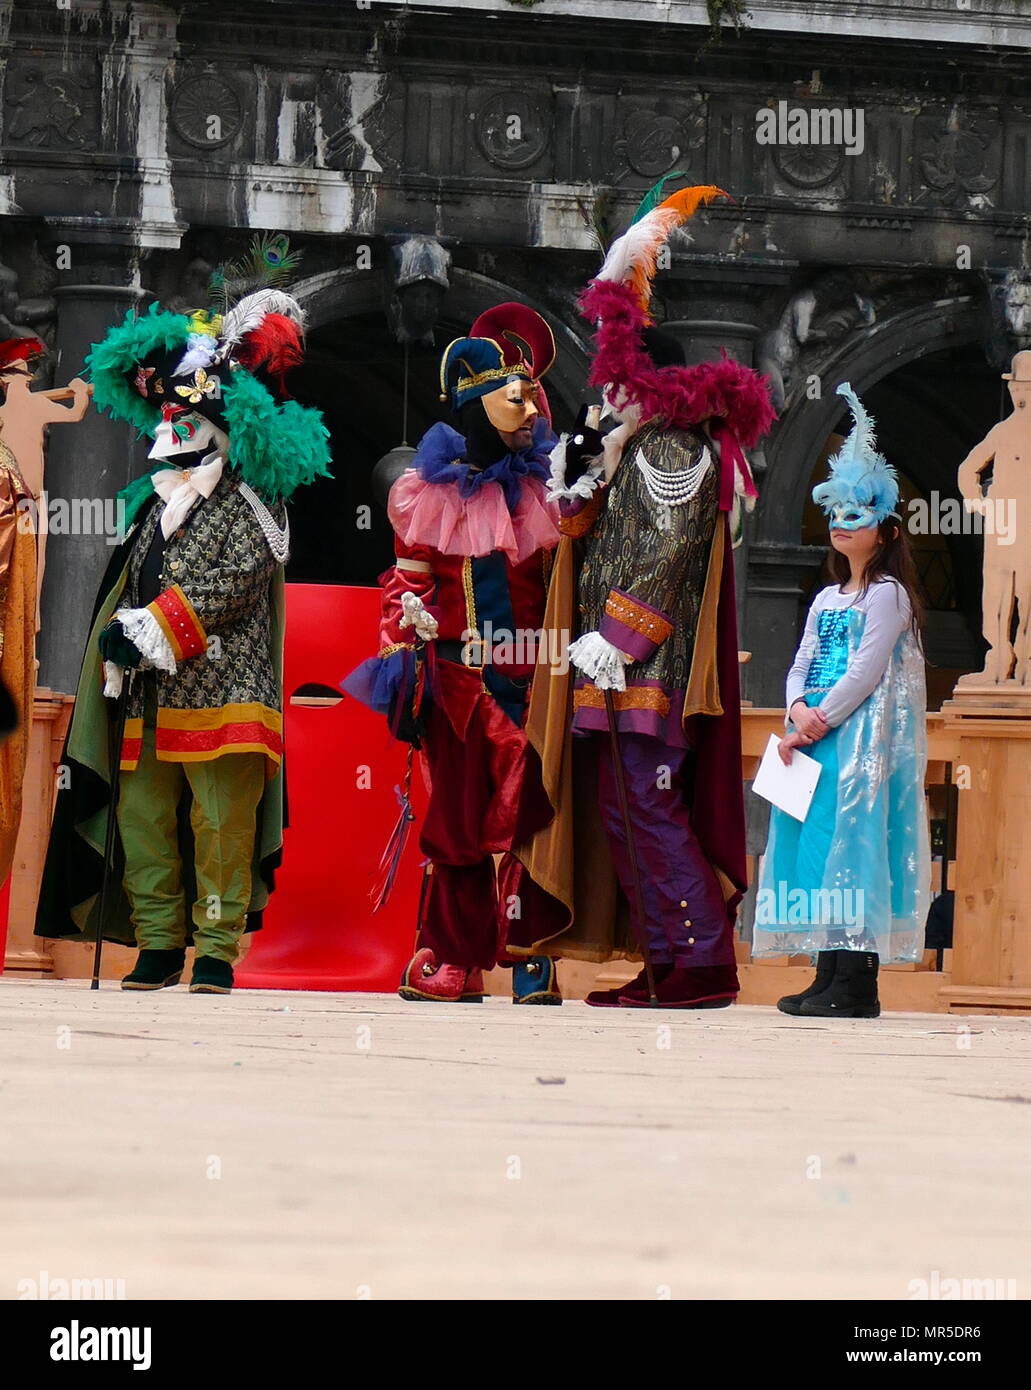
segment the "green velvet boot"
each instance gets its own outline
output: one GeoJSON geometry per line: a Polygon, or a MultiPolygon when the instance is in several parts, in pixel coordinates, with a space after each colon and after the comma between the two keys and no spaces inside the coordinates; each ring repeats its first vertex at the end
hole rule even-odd
{"type": "Polygon", "coordinates": [[[185,962],[185,950],[181,948],[166,949],[142,949],[133,970],[121,980],[122,990],[155,990],[176,985],[180,982],[182,972],[185,962]]]}
{"type": "Polygon", "coordinates": [[[221,994],[231,994],[234,982],[234,976],[232,966],[221,960],[212,957],[200,956],[195,958],[189,992],[193,993],[197,992],[221,994]]]}

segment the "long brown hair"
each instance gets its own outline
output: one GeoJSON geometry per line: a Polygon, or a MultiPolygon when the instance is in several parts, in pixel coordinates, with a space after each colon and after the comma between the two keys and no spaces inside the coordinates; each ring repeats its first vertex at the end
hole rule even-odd
{"type": "MultiPolygon", "coordinates": [[[[915,635],[919,636],[924,620],[924,599],[913,553],[906,533],[901,523],[890,517],[878,524],[878,544],[866,566],[860,585],[859,594],[864,595],[872,582],[889,578],[896,580],[905,591],[910,602],[912,615],[911,626],[915,635]]],[[[843,587],[851,579],[851,567],[847,556],[831,547],[827,561],[827,569],[832,581],[843,587]]]]}

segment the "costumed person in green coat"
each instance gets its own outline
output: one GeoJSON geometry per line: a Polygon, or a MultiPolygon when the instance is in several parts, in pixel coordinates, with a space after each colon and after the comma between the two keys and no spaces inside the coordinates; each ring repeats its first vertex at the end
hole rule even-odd
{"type": "Polygon", "coordinates": [[[318,412],[287,398],[284,374],[303,359],[303,314],[297,302],[274,285],[296,264],[284,237],[256,239],[249,263],[216,273],[212,287],[223,302],[189,317],[158,308],[113,328],[88,357],[96,405],[153,436],[153,470],[122,493],[131,530],[105,576],[90,632],[63,762],[67,785],[59,793],[40,899],[36,932],[46,937],[91,937],[96,929],[112,778],[112,733],[118,700],[126,700],[117,804],[117,830],[105,936],[139,945],[139,959],[121,987],[145,991],[179,983],[188,943],[196,948],[190,992],[229,993],[241,933],[260,924],[282,843],[282,589],[289,542],[285,502],[297,487],[329,472],[328,433],[318,412]],[[234,301],[233,287],[252,290],[234,301]]]}

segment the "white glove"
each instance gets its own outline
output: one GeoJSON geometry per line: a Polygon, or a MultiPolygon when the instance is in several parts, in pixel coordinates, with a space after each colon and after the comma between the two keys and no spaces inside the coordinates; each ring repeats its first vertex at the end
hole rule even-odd
{"type": "Polygon", "coordinates": [[[567,486],[565,480],[567,433],[564,433],[549,456],[550,478],[547,496],[548,501],[567,500],[582,498],[587,501],[602,482],[603,467],[601,462],[590,465],[587,471],[571,486],[567,486]]]}
{"type": "Polygon", "coordinates": [[[625,668],[632,660],[596,631],[585,634],[569,645],[568,651],[570,659],[576,668],[600,689],[622,691],[626,689],[625,668]]]}
{"type": "Polygon", "coordinates": [[[117,699],[121,696],[126,669],[111,661],[103,660],[103,669],[105,680],[103,691],[104,698],[117,699]]]}
{"type": "Polygon", "coordinates": [[[438,636],[438,621],[426,609],[421,598],[410,591],[405,591],[401,597],[403,615],[399,623],[399,628],[413,627],[418,638],[423,641],[432,641],[438,636]]]}

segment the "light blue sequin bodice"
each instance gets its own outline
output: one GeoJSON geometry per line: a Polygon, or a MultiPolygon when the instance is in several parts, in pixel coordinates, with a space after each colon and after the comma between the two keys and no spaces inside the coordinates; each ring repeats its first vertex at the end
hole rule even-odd
{"type": "Polygon", "coordinates": [[[866,615],[852,607],[838,609],[826,609],[817,614],[817,648],[811,660],[805,683],[805,692],[828,691],[847,671],[850,652],[860,639],[866,615]]]}

